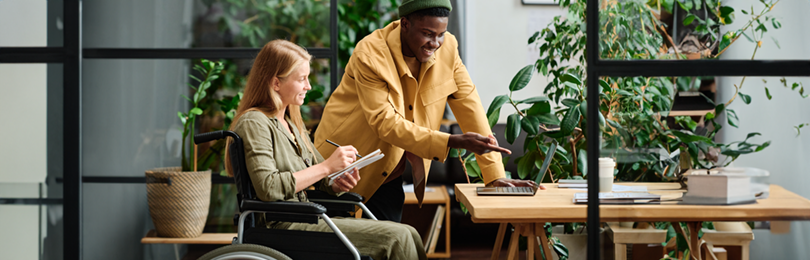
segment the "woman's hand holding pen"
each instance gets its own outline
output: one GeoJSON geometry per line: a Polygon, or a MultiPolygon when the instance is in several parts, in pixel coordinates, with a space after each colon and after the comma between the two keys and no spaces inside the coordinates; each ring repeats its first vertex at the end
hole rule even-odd
{"type": "Polygon", "coordinates": [[[328,158],[322,163],[328,171],[327,175],[341,170],[345,168],[355,161],[356,159],[357,150],[352,146],[341,146],[336,149],[329,158],[328,158]]]}

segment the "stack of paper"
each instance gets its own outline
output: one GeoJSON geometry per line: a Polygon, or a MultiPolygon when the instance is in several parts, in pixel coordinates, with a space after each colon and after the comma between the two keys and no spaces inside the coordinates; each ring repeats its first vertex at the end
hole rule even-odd
{"type": "Polygon", "coordinates": [[[328,176],[329,180],[329,185],[332,185],[334,182],[334,180],[350,171],[355,168],[359,169],[364,167],[384,157],[384,154],[378,149],[364,156],[347,167],[341,170],[331,174],[328,176]]]}
{"type": "MultiPolygon", "coordinates": [[[[659,203],[662,197],[659,195],[643,192],[622,192],[618,193],[610,192],[600,192],[599,194],[600,204],[632,204],[655,203],[659,203]]],[[[578,204],[581,203],[588,203],[588,193],[575,193],[574,197],[573,202],[578,204]]]]}

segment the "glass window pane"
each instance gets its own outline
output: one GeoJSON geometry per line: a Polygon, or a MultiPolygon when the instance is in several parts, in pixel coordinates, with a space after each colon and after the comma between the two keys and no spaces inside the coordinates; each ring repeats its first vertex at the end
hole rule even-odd
{"type": "MultiPolygon", "coordinates": [[[[194,91],[186,83],[199,84],[188,76],[193,71],[191,61],[187,60],[111,60],[92,59],[84,61],[83,78],[83,176],[143,176],[145,170],[160,167],[181,166],[182,126],[178,112],[188,113],[191,104],[181,96],[193,97],[194,91]]],[[[223,73],[213,83],[199,107],[205,112],[196,121],[196,133],[218,130],[224,127],[225,118],[220,101],[229,101],[243,88],[253,60],[225,60],[223,73]]],[[[311,62],[312,69],[310,80],[312,87],[308,95],[309,105],[302,108],[308,127],[315,128],[330,89],[328,59],[316,59],[311,62]]],[[[215,154],[206,154],[208,146],[199,146],[199,161],[206,161],[209,155],[216,161],[215,154]]],[[[216,173],[223,168],[215,163],[211,165],[216,173]]],[[[190,143],[186,142],[187,154],[191,153],[190,143]]],[[[203,77],[194,71],[196,78],[203,77]]]]}
{"type": "MultiPolygon", "coordinates": [[[[810,59],[810,54],[803,49],[803,45],[796,35],[806,35],[809,29],[805,26],[810,20],[801,11],[810,8],[810,3],[803,1],[748,0],[742,1],[602,1],[600,12],[600,59],[631,60],[656,59],[665,60],[688,59],[708,59],[767,60],[810,59]]],[[[549,31],[541,31],[535,48],[539,48],[541,57],[560,57],[577,61],[584,54],[585,36],[580,30],[585,27],[584,1],[571,1],[569,17],[551,23],[549,28],[557,28],[549,31]]]]}
{"type": "Polygon", "coordinates": [[[9,87],[4,89],[5,93],[0,99],[0,108],[4,111],[26,111],[19,113],[7,113],[4,118],[18,127],[5,127],[0,130],[0,135],[5,136],[5,145],[10,148],[0,151],[0,164],[4,165],[4,170],[0,172],[0,186],[7,187],[0,191],[0,197],[13,198],[41,198],[58,198],[62,197],[62,123],[63,114],[62,101],[62,64],[0,64],[0,76],[9,87]]]}
{"type": "MultiPolygon", "coordinates": [[[[82,251],[86,259],[105,259],[114,254],[117,259],[171,259],[175,257],[174,246],[169,244],[147,245],[142,245],[138,242],[149,230],[154,228],[149,212],[145,185],[141,184],[83,184],[83,221],[82,226],[83,232],[82,251]]],[[[186,246],[178,244],[180,256],[184,255],[186,246]]]]}
{"type": "Polygon", "coordinates": [[[63,40],[63,17],[62,8],[63,2],[60,0],[5,0],[0,2],[0,42],[0,47],[55,47],[62,46],[63,40]]]}
{"type": "Polygon", "coordinates": [[[271,39],[287,39],[307,47],[329,47],[329,0],[281,1],[261,1],[239,0],[217,1],[114,1],[92,0],[83,2],[84,10],[84,43],[85,48],[180,48],[245,47],[261,47],[271,39]]]}
{"type": "Polygon", "coordinates": [[[63,234],[63,214],[61,205],[4,205],[0,204],[0,231],[0,249],[3,253],[4,258],[13,259],[63,259],[63,234]]]}
{"type": "MultiPolygon", "coordinates": [[[[750,247],[751,259],[779,254],[787,258],[802,257],[807,249],[802,243],[786,240],[777,248],[767,238],[776,237],[774,226],[761,220],[795,220],[807,217],[789,216],[790,210],[809,212],[807,203],[777,202],[784,199],[788,191],[797,195],[788,201],[806,201],[810,194],[802,184],[809,179],[799,172],[805,167],[809,167],[803,147],[810,141],[806,132],[809,120],[802,112],[810,108],[804,88],[810,81],[808,77],[650,77],[627,77],[623,78],[603,78],[610,87],[602,89],[600,110],[607,122],[601,137],[602,147],[600,156],[616,160],[612,193],[620,193],[643,187],[649,193],[660,195],[661,201],[650,205],[617,205],[601,204],[602,218],[612,230],[602,239],[628,232],[641,232],[649,234],[649,240],[626,248],[615,247],[615,250],[627,250],[628,255],[659,258],[663,248],[658,246],[684,231],[676,247],[665,251],[675,257],[686,252],[686,243],[692,233],[701,230],[705,241],[719,241],[717,237],[730,236],[733,232],[752,233],[750,247]],[[725,205],[694,205],[714,199],[733,201],[735,192],[745,199],[757,199],[748,211],[725,205]],[[740,175],[742,182],[710,182],[698,176],[709,169],[740,175]],[[696,87],[682,90],[676,83],[683,79],[696,87]],[[679,182],[684,175],[688,175],[683,189],[679,182]]],[[[804,222],[793,222],[783,231],[795,236],[805,236],[810,230],[804,222]]],[[[739,247],[726,247],[729,255],[739,255],[739,247]]],[[[606,249],[603,257],[615,253],[606,249]]]]}

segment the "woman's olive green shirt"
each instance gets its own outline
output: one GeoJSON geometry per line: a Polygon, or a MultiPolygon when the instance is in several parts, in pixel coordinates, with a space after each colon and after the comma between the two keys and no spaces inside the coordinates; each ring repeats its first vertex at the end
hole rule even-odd
{"type": "MultiPolygon", "coordinates": [[[[237,120],[234,130],[243,140],[247,170],[258,198],[263,201],[299,201],[304,202],[308,201],[304,192],[295,192],[296,182],[293,173],[303,170],[325,160],[316,149],[311,151],[304,143],[312,144],[310,138],[306,135],[302,135],[288,117],[284,118],[291,127],[293,137],[283,127],[275,116],[269,117],[258,111],[248,111],[237,120]]],[[[324,179],[314,185],[319,189],[337,195],[324,179]]],[[[283,228],[276,225],[267,225],[277,228],[283,228]]]]}

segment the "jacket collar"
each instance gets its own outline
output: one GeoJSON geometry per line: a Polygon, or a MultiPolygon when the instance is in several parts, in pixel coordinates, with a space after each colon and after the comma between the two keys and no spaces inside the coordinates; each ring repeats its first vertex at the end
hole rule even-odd
{"type": "MultiPolygon", "coordinates": [[[[405,75],[412,76],[407,64],[404,59],[402,51],[401,36],[401,31],[400,20],[392,22],[390,26],[394,27],[389,33],[387,37],[387,44],[392,55],[400,78],[405,75]]],[[[438,53],[434,53],[424,65],[427,66],[421,69],[426,70],[432,66],[436,61],[435,60],[438,53]]]]}

